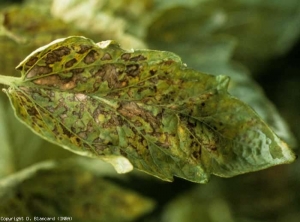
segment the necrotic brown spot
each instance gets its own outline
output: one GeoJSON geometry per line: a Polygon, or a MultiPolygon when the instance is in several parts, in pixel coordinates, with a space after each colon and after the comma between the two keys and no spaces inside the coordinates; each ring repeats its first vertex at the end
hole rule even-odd
{"type": "Polygon", "coordinates": [[[76,85],[74,81],[71,81],[67,82],[61,85],[60,88],[62,90],[67,90],[72,89],[76,87],[76,85]]]}
{"type": "Polygon", "coordinates": [[[83,71],[84,73],[84,69],[82,68],[78,68],[76,69],[72,69],[71,71],[73,75],[82,73],[83,71]]]}
{"type": "Polygon", "coordinates": [[[69,54],[71,50],[67,47],[66,46],[62,46],[52,51],[56,56],[62,57],[69,54]]]}
{"type": "Polygon", "coordinates": [[[201,147],[198,151],[194,151],[192,154],[195,159],[200,159],[201,155],[201,147]]]}
{"type": "Polygon", "coordinates": [[[59,127],[62,129],[62,133],[69,138],[71,138],[73,134],[66,128],[63,124],[59,123],[59,127]]]}
{"type": "Polygon", "coordinates": [[[100,59],[103,61],[107,60],[111,60],[112,58],[110,54],[106,53],[105,53],[103,57],[100,59]]]}
{"type": "Polygon", "coordinates": [[[38,59],[37,57],[33,57],[31,58],[30,58],[28,62],[27,61],[26,66],[31,66],[35,64],[38,59]]]}
{"type": "Polygon", "coordinates": [[[127,61],[130,59],[131,55],[130,53],[124,53],[121,57],[122,60],[127,61]]]}
{"type": "Polygon", "coordinates": [[[32,106],[28,106],[27,113],[31,116],[35,116],[39,115],[39,114],[35,107],[32,106]]]}
{"type": "Polygon", "coordinates": [[[85,64],[90,64],[96,61],[98,57],[99,54],[94,50],[92,50],[85,56],[84,61],[85,64]]]}
{"type": "Polygon", "coordinates": [[[65,68],[69,68],[73,66],[77,61],[74,57],[73,59],[72,59],[67,62],[66,61],[65,68]]]}
{"type": "Polygon", "coordinates": [[[77,53],[82,54],[86,52],[90,49],[91,49],[91,46],[85,45],[80,45],[80,49],[81,50],[77,51],[77,53]]]}
{"type": "Polygon", "coordinates": [[[50,75],[52,76],[47,76],[43,78],[41,78],[34,80],[34,83],[40,85],[48,85],[46,86],[55,85],[59,82],[59,77],[55,75],[50,75]]]}
{"type": "Polygon", "coordinates": [[[47,54],[45,61],[46,64],[53,64],[53,63],[61,61],[62,58],[61,57],[54,54],[54,53],[51,52],[47,54]]]}
{"type": "Polygon", "coordinates": [[[128,75],[133,77],[137,76],[140,72],[139,71],[139,65],[135,64],[131,64],[133,65],[127,65],[126,67],[126,71],[125,71],[128,75]]]}
{"type": "Polygon", "coordinates": [[[117,74],[116,68],[112,65],[108,64],[106,65],[105,65],[101,68],[95,73],[95,78],[99,78],[99,76],[102,81],[107,81],[109,87],[111,88],[115,88],[119,87],[118,72],[117,74]]]}
{"type": "Polygon", "coordinates": [[[157,71],[158,70],[150,70],[150,74],[153,75],[155,75],[157,71]]]}
{"type": "Polygon", "coordinates": [[[153,129],[154,132],[156,127],[157,128],[159,124],[159,120],[154,117],[149,111],[145,110],[137,105],[136,103],[132,102],[124,102],[120,104],[120,106],[117,111],[126,118],[131,119],[137,116],[141,117],[144,121],[150,123],[153,129]]]}
{"type": "Polygon", "coordinates": [[[168,60],[161,63],[163,63],[163,64],[167,65],[171,65],[175,62],[172,60],[168,60]]]}
{"type": "Polygon", "coordinates": [[[48,74],[52,72],[52,68],[48,66],[39,66],[37,65],[33,67],[28,73],[26,77],[29,78],[39,75],[48,74]]]}
{"type": "Polygon", "coordinates": [[[134,57],[133,57],[129,60],[131,61],[135,61],[135,62],[139,61],[146,60],[146,57],[142,56],[144,55],[139,55],[134,57]]]}
{"type": "Polygon", "coordinates": [[[58,48],[47,54],[45,61],[46,64],[53,64],[53,63],[61,61],[63,56],[67,55],[69,54],[71,50],[68,47],[62,46],[58,48]]]}

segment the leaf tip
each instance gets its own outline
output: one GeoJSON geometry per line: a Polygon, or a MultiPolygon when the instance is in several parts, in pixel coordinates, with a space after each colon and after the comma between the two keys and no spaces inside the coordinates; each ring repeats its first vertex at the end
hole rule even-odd
{"type": "Polygon", "coordinates": [[[121,156],[109,156],[102,158],[105,161],[109,163],[114,167],[117,172],[117,173],[122,174],[127,173],[133,170],[133,166],[130,161],[126,158],[121,156]]]}
{"type": "Polygon", "coordinates": [[[286,163],[291,163],[295,161],[297,157],[294,153],[285,142],[281,141],[280,140],[280,145],[282,152],[282,153],[286,160],[286,163]]]}

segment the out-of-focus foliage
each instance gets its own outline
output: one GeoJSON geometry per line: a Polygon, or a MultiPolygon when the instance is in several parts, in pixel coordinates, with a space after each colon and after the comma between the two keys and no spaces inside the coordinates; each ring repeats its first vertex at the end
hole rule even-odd
{"type": "Polygon", "coordinates": [[[13,6],[3,10],[0,16],[1,25],[0,28],[0,46],[5,55],[0,57],[1,72],[7,75],[14,75],[15,73],[14,67],[25,57],[32,51],[41,45],[58,38],[74,34],[77,35],[82,35],[86,33],[74,29],[58,19],[51,17],[49,10],[47,11],[42,7],[38,5],[26,5],[22,7],[13,6]]]}
{"type": "Polygon", "coordinates": [[[216,38],[232,37],[236,39],[238,43],[234,53],[234,58],[242,62],[250,67],[259,65],[267,59],[284,53],[291,48],[299,36],[300,10],[300,2],[296,0],[279,1],[281,0],[252,1],[244,0],[230,0],[226,1],[218,0],[202,0],[191,6],[188,4],[182,4],[178,7],[172,7],[160,14],[160,18],[156,22],[152,24],[156,29],[151,29],[151,36],[159,37],[160,41],[172,44],[172,43],[198,41],[201,39],[216,38]],[[161,32],[154,32],[159,28],[161,32]]]}
{"type": "Polygon", "coordinates": [[[54,0],[52,6],[51,11],[54,17],[61,19],[69,24],[74,24],[77,28],[99,35],[98,40],[103,40],[112,39],[118,41],[125,49],[138,48],[145,48],[145,44],[138,38],[126,32],[126,27],[128,27],[130,20],[130,25],[134,26],[134,21],[143,16],[147,8],[151,1],[148,0],[144,1],[133,0],[135,1],[110,1],[102,0],[98,1],[90,0],[84,1],[78,0],[64,1],[54,0]],[[127,21],[122,18],[126,16],[127,21]]]}
{"type": "MultiPolygon", "coordinates": [[[[1,14],[0,41],[1,54],[0,59],[0,74],[5,75],[16,76],[15,66],[34,49],[55,39],[72,35],[84,35],[96,41],[115,39],[125,48],[147,48],[172,51],[178,54],[188,66],[204,72],[227,75],[231,77],[229,92],[253,107],[280,137],[295,147],[296,143],[287,126],[274,107],[251,77],[252,74],[260,78],[267,75],[265,87],[269,90],[267,94],[276,102],[277,107],[293,127],[298,139],[300,139],[299,108],[299,59],[294,61],[294,67],[289,66],[279,77],[275,72],[288,64],[271,64],[266,61],[280,55],[285,55],[299,37],[300,28],[300,0],[230,0],[226,1],[216,0],[120,0],[116,1],[102,0],[80,1],[24,0],[22,4],[9,5],[9,1],[4,1],[6,5],[0,5],[1,14]],[[65,15],[74,15],[67,20],[65,15]],[[296,73],[292,79],[290,73],[296,73]]],[[[299,161],[286,167],[276,167],[268,170],[224,180],[214,178],[208,185],[194,188],[190,183],[177,180],[173,183],[165,184],[147,177],[143,174],[128,174],[121,176],[134,180],[126,185],[154,197],[158,202],[156,210],[143,221],[189,221],[202,216],[209,221],[220,221],[263,222],[295,222],[299,220],[300,197],[298,190],[300,182],[299,161]],[[189,202],[195,203],[196,209],[189,202]]],[[[0,176],[7,181],[7,175],[18,178],[15,172],[44,159],[63,158],[71,154],[41,140],[17,121],[13,115],[6,98],[2,94],[0,108],[0,142],[0,176]]],[[[51,196],[42,200],[55,210],[58,201],[49,202],[51,196]]],[[[22,190],[31,186],[27,184],[15,182],[16,187],[22,190]]],[[[45,179],[44,185],[56,183],[45,179]]],[[[62,177],[68,178],[66,171],[59,171],[64,172],[62,177]]],[[[28,181],[35,181],[27,174],[28,181]]],[[[86,180],[77,175],[78,181],[86,180]]],[[[36,214],[43,215],[35,207],[36,214]]],[[[35,183],[42,182],[36,178],[35,183]]],[[[99,165],[91,163],[94,167],[99,165]]],[[[74,163],[74,169],[78,166],[74,163]]]]}
{"type": "Polygon", "coordinates": [[[255,222],[259,221],[296,222],[299,215],[299,205],[300,195],[295,193],[294,189],[287,189],[287,187],[293,187],[293,181],[289,181],[289,175],[285,174],[283,168],[277,168],[276,171],[267,171],[267,173],[258,172],[256,178],[251,175],[246,175],[242,178],[238,177],[232,179],[228,182],[223,180],[219,180],[211,181],[209,186],[196,187],[186,192],[181,194],[166,206],[162,218],[163,222],[201,221],[212,222],[255,222]],[[278,178],[279,173],[283,173],[283,177],[278,178]]]}
{"type": "Polygon", "coordinates": [[[130,221],[152,210],[154,206],[154,202],[148,198],[142,196],[132,191],[125,189],[106,179],[101,178],[101,168],[104,165],[95,160],[81,159],[72,159],[59,162],[52,161],[42,162],[19,172],[0,181],[0,213],[1,217],[28,216],[28,217],[41,216],[45,217],[64,216],[68,215],[75,221],[130,221]],[[95,165],[100,168],[95,171],[95,165]]]}

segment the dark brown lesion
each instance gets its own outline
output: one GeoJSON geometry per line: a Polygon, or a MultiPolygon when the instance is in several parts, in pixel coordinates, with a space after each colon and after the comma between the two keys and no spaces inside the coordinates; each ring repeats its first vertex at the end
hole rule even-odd
{"type": "Polygon", "coordinates": [[[159,116],[155,117],[152,113],[146,110],[139,106],[134,102],[122,102],[117,110],[118,114],[119,113],[127,119],[130,120],[134,119],[137,116],[141,118],[146,122],[150,123],[154,133],[155,129],[157,129],[159,128],[160,122],[159,116]]]}
{"type": "Polygon", "coordinates": [[[170,59],[171,60],[167,60],[160,63],[163,65],[165,65],[170,66],[175,63],[177,63],[175,61],[170,59]]]}
{"type": "Polygon", "coordinates": [[[200,152],[202,151],[200,146],[199,149],[194,151],[193,151],[192,155],[196,160],[200,160],[201,158],[202,153],[200,152]]]}
{"type": "Polygon", "coordinates": [[[129,53],[124,53],[121,57],[121,59],[125,61],[125,62],[129,60],[131,56],[131,54],[129,53]]]}
{"type": "Polygon", "coordinates": [[[44,127],[43,120],[41,117],[42,116],[31,116],[31,123],[33,126],[37,126],[33,128],[36,128],[34,129],[40,132],[43,131],[44,127]]]}
{"type": "Polygon", "coordinates": [[[107,149],[108,144],[107,146],[107,144],[103,144],[103,142],[97,139],[93,141],[92,144],[93,148],[95,149],[96,153],[101,155],[105,149],[107,149]]]}
{"type": "Polygon", "coordinates": [[[80,50],[76,52],[79,54],[84,54],[85,53],[92,48],[92,46],[86,45],[81,44],[79,47],[80,47],[80,50]]]}
{"type": "Polygon", "coordinates": [[[59,126],[62,130],[63,135],[64,135],[69,138],[71,138],[73,136],[73,132],[72,134],[71,131],[66,128],[63,124],[60,123],[58,124],[59,126]]]}
{"type": "Polygon", "coordinates": [[[76,116],[76,119],[81,119],[83,117],[83,113],[79,111],[77,113],[74,109],[74,111],[72,111],[72,115],[75,119],[76,116]]]}
{"type": "Polygon", "coordinates": [[[99,56],[98,52],[94,51],[96,50],[91,50],[85,57],[83,61],[84,61],[84,63],[88,65],[93,63],[97,60],[99,56]]]}
{"type": "Polygon", "coordinates": [[[203,145],[203,141],[201,137],[202,136],[197,135],[196,130],[199,126],[198,124],[199,124],[195,119],[191,118],[187,118],[183,116],[180,115],[181,119],[181,121],[184,125],[186,128],[188,135],[186,138],[187,141],[189,141],[189,150],[191,150],[191,157],[197,160],[197,161],[201,160],[202,151],[203,145]]]}
{"type": "Polygon", "coordinates": [[[66,68],[71,68],[76,62],[77,64],[77,59],[74,58],[65,63],[65,68],[68,69],[66,68]]]}
{"type": "Polygon", "coordinates": [[[32,66],[38,61],[38,57],[34,56],[35,57],[32,57],[28,60],[30,61],[27,61],[25,65],[28,66],[32,66]]]}
{"type": "Polygon", "coordinates": [[[147,58],[146,57],[142,55],[140,55],[130,58],[130,61],[134,61],[134,62],[146,60],[147,58]]]}
{"type": "Polygon", "coordinates": [[[155,75],[157,72],[157,70],[153,69],[152,68],[149,72],[151,76],[155,75]]]}
{"type": "Polygon", "coordinates": [[[113,115],[112,114],[106,123],[107,124],[103,126],[109,128],[115,128],[119,126],[122,126],[124,123],[122,119],[119,116],[113,115]]]}
{"type": "Polygon", "coordinates": [[[218,152],[218,147],[220,143],[220,139],[221,139],[215,130],[212,126],[209,126],[204,123],[200,123],[196,120],[192,118],[188,118],[185,122],[185,124],[187,128],[190,133],[191,137],[190,139],[196,143],[199,148],[199,154],[191,154],[194,155],[192,156],[201,154],[201,149],[205,149],[207,151],[211,154],[217,154],[218,152]],[[200,132],[196,132],[200,127],[202,127],[202,128],[200,132]]]}
{"type": "Polygon", "coordinates": [[[130,76],[135,77],[139,75],[140,73],[140,69],[138,68],[140,68],[138,64],[129,64],[131,65],[127,65],[126,68],[125,72],[130,76]]]}
{"type": "Polygon", "coordinates": [[[46,65],[36,65],[37,60],[38,62],[38,57],[36,56],[33,57],[29,59],[29,60],[25,65],[30,67],[33,66],[31,70],[27,67],[25,71],[27,72],[29,69],[29,71],[26,76],[28,78],[30,78],[36,76],[47,74],[51,73],[53,71],[52,67],[49,66],[57,62],[61,62],[63,57],[69,54],[70,54],[71,51],[72,50],[65,46],[62,46],[54,50],[47,52],[44,58],[43,59],[46,65]]]}
{"type": "Polygon", "coordinates": [[[66,79],[61,79],[61,77],[57,75],[52,75],[48,76],[34,80],[33,82],[38,85],[44,85],[50,87],[54,87],[58,88],[62,90],[67,90],[72,89],[76,87],[76,83],[74,77],[64,78],[66,79]]]}
{"type": "Polygon", "coordinates": [[[113,59],[112,58],[110,54],[106,53],[102,56],[101,60],[104,61],[109,60],[113,59]]]}
{"type": "Polygon", "coordinates": [[[47,65],[52,64],[54,64],[56,62],[60,62],[62,59],[62,57],[56,55],[52,52],[51,52],[49,53],[48,53],[46,57],[45,62],[47,65]]]}
{"type": "Polygon", "coordinates": [[[27,111],[28,115],[33,117],[34,116],[38,116],[39,114],[39,113],[35,107],[36,106],[27,106],[27,111]]]}
{"type": "Polygon", "coordinates": [[[108,82],[107,83],[109,88],[118,88],[123,87],[127,85],[127,83],[124,79],[124,81],[119,81],[119,73],[114,65],[108,64],[104,65],[100,68],[100,69],[96,71],[94,75],[96,83],[108,82]]]}
{"type": "Polygon", "coordinates": [[[65,46],[62,46],[54,50],[49,52],[48,54],[47,52],[47,55],[45,59],[45,63],[48,64],[52,64],[56,62],[60,62],[62,59],[62,57],[67,55],[70,54],[71,50],[70,48],[69,50],[69,48],[65,46]]]}
{"type": "Polygon", "coordinates": [[[69,71],[74,75],[77,75],[82,73],[86,70],[83,68],[76,68],[69,71]]]}
{"type": "Polygon", "coordinates": [[[35,66],[27,73],[26,77],[29,78],[36,76],[38,76],[51,73],[54,70],[51,67],[47,66],[41,66],[37,65],[35,66]]]}
{"type": "Polygon", "coordinates": [[[71,50],[71,49],[65,46],[62,46],[52,51],[56,56],[62,57],[66,55],[70,54],[71,50]]]}

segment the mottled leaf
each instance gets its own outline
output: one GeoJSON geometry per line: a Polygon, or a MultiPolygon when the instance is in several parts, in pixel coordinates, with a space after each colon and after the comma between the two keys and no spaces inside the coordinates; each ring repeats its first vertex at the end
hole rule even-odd
{"type": "Polygon", "coordinates": [[[174,175],[192,181],[202,183],[207,182],[210,174],[228,177],[269,167],[274,165],[293,162],[295,156],[285,143],[279,139],[251,108],[227,93],[228,77],[207,75],[188,68],[183,64],[178,56],[170,52],[146,50],[124,51],[113,41],[95,43],[89,39],[82,37],[70,37],[65,39],[59,39],[37,50],[28,56],[17,68],[22,74],[21,78],[1,77],[1,82],[11,86],[6,92],[16,113],[17,117],[39,135],[48,140],[79,154],[101,158],[112,163],[119,172],[127,172],[133,167],[165,180],[171,181],[174,175]]]}
{"type": "MultiPolygon", "coordinates": [[[[232,59],[233,55],[239,44],[238,40],[235,36],[223,35],[216,35],[214,31],[224,26],[225,18],[222,12],[219,11],[218,7],[203,11],[203,7],[198,8],[176,8],[165,12],[157,18],[149,28],[148,39],[148,44],[153,48],[158,48],[164,50],[171,50],[178,54],[188,62],[188,66],[201,71],[215,75],[224,74],[231,78],[230,84],[227,91],[253,108],[259,115],[272,129],[279,137],[288,143],[292,148],[296,147],[296,141],[292,133],[284,119],[280,115],[276,108],[266,96],[260,86],[253,80],[247,67],[243,66],[232,59]],[[199,35],[187,35],[184,33],[192,33],[194,30],[198,30],[199,35]],[[182,19],[178,19],[178,14],[182,15],[182,19]],[[184,26],[183,23],[188,23],[190,26],[184,26]]],[[[255,34],[251,34],[254,39],[255,34]]],[[[260,54],[259,50],[255,52],[260,54]]],[[[247,55],[248,51],[243,55],[247,55]]]]}
{"type": "Polygon", "coordinates": [[[72,154],[60,148],[59,147],[44,140],[40,137],[35,134],[16,119],[12,109],[9,105],[6,97],[0,96],[0,139],[1,143],[0,154],[0,179],[33,164],[46,159],[59,159],[68,157],[72,156],[72,154]]]}

